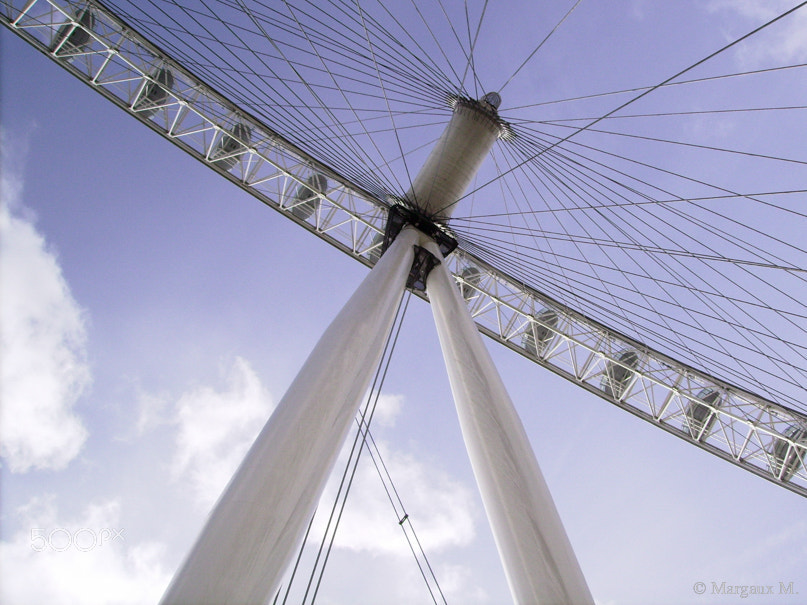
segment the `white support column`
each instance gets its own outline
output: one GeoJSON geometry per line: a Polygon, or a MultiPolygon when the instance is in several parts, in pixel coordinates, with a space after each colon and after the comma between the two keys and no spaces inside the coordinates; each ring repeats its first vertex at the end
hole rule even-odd
{"type": "MultiPolygon", "coordinates": [[[[526,605],[565,604],[593,604],[593,600],[518,415],[455,283],[443,262],[432,270],[427,282],[427,288],[465,442],[514,601],[526,605]]],[[[422,245],[442,261],[439,249],[432,241],[422,245]]]]}
{"type": "Polygon", "coordinates": [[[191,605],[266,604],[277,589],[281,578],[300,543],[372,376],[379,363],[413,260],[413,245],[417,240],[417,231],[404,229],[325,332],[250,450],[214,508],[198,540],[164,595],[162,605],[191,605]]]}

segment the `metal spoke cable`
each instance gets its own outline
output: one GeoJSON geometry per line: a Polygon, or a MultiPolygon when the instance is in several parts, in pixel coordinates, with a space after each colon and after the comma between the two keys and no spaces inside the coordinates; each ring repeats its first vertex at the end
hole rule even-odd
{"type": "MultiPolygon", "coordinates": [[[[447,89],[454,90],[458,84],[456,73],[450,63],[446,60],[446,67],[451,71],[451,75],[437,64],[431,55],[412,34],[409,29],[390,12],[384,2],[379,1],[378,5],[390,17],[397,27],[397,32],[393,32],[366,11],[362,11],[364,20],[375,28],[383,37],[379,34],[379,40],[385,40],[392,47],[397,49],[400,55],[386,52],[386,47],[382,45],[376,47],[376,53],[390,62],[388,68],[404,69],[413,74],[413,82],[418,83],[420,79],[421,70],[413,68],[417,65],[437,79],[424,81],[424,84],[435,82],[431,85],[434,92],[439,93],[447,89]],[[403,57],[408,57],[409,61],[405,60],[403,65],[395,65],[403,57]],[[408,40],[409,44],[405,44],[403,40],[408,40]]],[[[441,55],[446,56],[438,37],[433,39],[437,45],[441,55]]],[[[350,0],[339,0],[346,5],[354,6],[350,0]]]]}
{"type": "Polygon", "coordinates": [[[471,34],[471,24],[467,0],[464,4],[465,8],[465,18],[469,44],[468,55],[468,60],[461,81],[464,84],[468,72],[470,69],[474,86],[474,98],[480,97],[480,90],[483,86],[479,78],[475,67],[474,52],[488,6],[488,0],[485,0],[477,25],[476,30],[473,36],[471,34]]]}
{"type": "MultiPolygon", "coordinates": [[[[739,108],[690,111],[662,112],[609,116],[606,120],[610,121],[615,120],[645,118],[666,117],[694,116],[713,115],[737,113],[745,113],[802,110],[807,109],[807,105],[800,106],[761,107],[749,108],[739,108]]],[[[593,116],[586,117],[564,118],[555,118],[548,120],[514,120],[514,124],[527,124],[560,125],[566,122],[589,121],[596,118],[593,116]]]]}
{"type": "MultiPolygon", "coordinates": [[[[398,18],[390,11],[386,3],[382,1],[378,2],[379,6],[389,18],[393,20],[412,47],[421,52],[411,54],[418,63],[424,62],[427,58],[431,64],[428,68],[436,71],[439,75],[445,90],[455,90],[461,81],[438,36],[435,35],[428,21],[419,9],[416,2],[412,0],[412,4],[419,17],[444,60],[446,69],[450,70],[451,74],[438,67],[431,54],[411,32],[409,28],[402,24],[398,18]]],[[[400,44],[400,40],[390,33],[390,37],[400,44]]],[[[408,49],[410,45],[404,44],[403,46],[408,49]]]]}
{"type": "MultiPolygon", "coordinates": [[[[608,177],[601,170],[588,166],[583,166],[582,161],[592,163],[623,176],[636,180],[640,183],[656,189],[661,193],[669,193],[653,186],[648,182],[615,170],[598,162],[593,161],[585,156],[572,152],[568,152],[562,155],[566,162],[574,163],[575,167],[569,167],[572,172],[577,171],[577,166],[582,166],[595,178],[600,178],[624,188],[626,193],[634,193],[635,191],[617,178],[608,177]]],[[[728,235],[724,235],[726,243],[736,246],[761,260],[760,264],[764,265],[788,267],[797,271],[801,271],[800,267],[794,262],[775,256],[771,256],[769,250],[765,250],[737,241],[736,237],[732,238],[728,235]]],[[[577,210],[589,210],[593,212],[608,208],[618,208],[631,212],[639,206],[643,205],[642,200],[635,202],[628,195],[616,194],[626,202],[600,203],[596,205],[590,204],[582,206],[565,206],[562,211],[577,210]]],[[[721,218],[728,221],[735,220],[728,216],[715,211],[711,211],[721,218]]],[[[760,232],[763,237],[784,244],[782,240],[760,232]]],[[[713,235],[722,236],[714,231],[713,225],[706,225],[713,235]]],[[[806,250],[793,246],[796,251],[802,254],[807,254],[806,250]]],[[[741,223],[735,225],[741,229],[748,229],[748,225],[741,223]]],[[[739,196],[757,202],[751,196],[739,196]]],[[[639,194],[643,199],[647,201],[647,194],[639,194]]],[[[465,221],[475,221],[474,217],[467,217],[465,221]]],[[[690,248],[680,246],[681,250],[690,251],[690,248]]],[[[695,219],[686,217],[687,223],[695,219]]],[[[651,199],[649,201],[655,204],[660,202],[651,199]]],[[[551,212],[558,212],[562,209],[552,209],[551,212]]],[[[688,201],[680,197],[678,201],[688,201]]],[[[764,204],[769,206],[778,207],[774,205],[764,204]]]]}
{"type": "MultiPolygon", "coordinates": [[[[468,63],[471,59],[471,57],[468,49],[466,49],[461,37],[454,25],[454,23],[447,11],[443,0],[435,0],[441,11],[447,25],[457,44],[457,48],[462,52],[464,60],[468,63]]],[[[465,86],[465,74],[459,78],[457,84],[458,88],[467,94],[471,94],[465,86]]],[[[413,6],[416,2],[416,0],[412,0],[413,6]]]]}
{"type": "MultiPolygon", "coordinates": [[[[352,107],[345,91],[338,85],[335,75],[331,72],[326,63],[313,43],[305,30],[299,22],[291,6],[284,0],[284,3],[295,20],[298,24],[301,33],[309,42],[312,52],[318,57],[324,68],[328,73],[335,86],[339,91],[345,102],[351,109],[353,115],[357,122],[361,127],[364,134],[370,141],[376,152],[379,157],[383,157],[374,137],[371,137],[367,129],[366,121],[360,119],[356,110],[352,107]]],[[[347,125],[340,120],[343,128],[347,125]]],[[[394,120],[391,128],[395,129],[394,120]]]]}
{"type": "MultiPolygon", "coordinates": [[[[753,323],[753,322],[757,321],[759,323],[756,318],[752,315],[745,313],[748,315],[747,319],[753,323]]],[[[658,269],[663,272],[667,269],[664,264],[659,264],[658,269]]],[[[745,339],[747,338],[744,332],[737,331],[740,337],[745,339]]],[[[617,225],[615,226],[619,229],[622,228],[617,225]]],[[[640,217],[634,217],[640,219],[641,221],[640,217]]],[[[684,268],[686,271],[687,269],[685,266],[684,268]]],[[[660,232],[659,235],[663,235],[660,232]]],[[[745,312],[743,309],[741,312],[745,312]]],[[[761,328],[763,326],[760,324],[761,328]]],[[[673,226],[667,225],[671,227],[673,226]]],[[[685,283],[687,282],[682,282],[685,283]]]]}
{"type": "MultiPolygon", "coordinates": [[[[367,48],[357,43],[361,38],[361,28],[358,22],[352,23],[357,29],[351,29],[351,16],[347,9],[353,9],[348,0],[343,0],[339,3],[329,0],[329,4],[346,18],[336,20],[338,27],[332,25],[335,15],[318,4],[305,2],[311,7],[311,11],[304,11],[297,2],[296,9],[316,26],[308,28],[310,38],[315,39],[318,45],[350,61],[351,69],[370,75],[372,71],[367,69],[369,58],[367,48]]],[[[413,93],[422,90],[425,98],[429,98],[425,91],[439,92],[448,87],[453,87],[453,80],[431,61],[427,53],[415,54],[407,45],[401,44],[395,35],[373,20],[373,24],[383,38],[390,43],[390,48],[403,53],[409,60],[400,61],[402,57],[392,52],[387,52],[385,47],[380,51],[387,61],[386,66],[390,73],[398,73],[407,78],[414,86],[413,93]],[[415,69],[416,65],[423,69],[415,69]]],[[[267,14],[252,11],[268,24],[277,25],[275,17],[285,17],[278,10],[259,0],[252,0],[253,3],[266,8],[267,14]]],[[[399,24],[400,30],[411,39],[404,27],[399,24]]],[[[218,0],[226,5],[237,0],[218,0]]],[[[296,33],[296,28],[290,28],[289,33],[296,33]]]]}
{"type": "MultiPolygon", "coordinates": [[[[742,36],[737,38],[715,51],[655,85],[647,89],[587,124],[576,128],[566,136],[554,143],[548,148],[540,151],[536,154],[523,160],[522,163],[511,168],[511,172],[557,146],[590,129],[598,123],[603,120],[645,97],[666,84],[674,81],[685,74],[745,40],[753,36],[801,8],[807,4],[807,0],[778,15],[742,36]]],[[[465,194],[466,197],[487,186],[497,179],[504,177],[507,173],[502,173],[465,194]]],[[[441,208],[437,212],[445,209],[441,208]]]]}
{"type": "MultiPolygon", "coordinates": [[[[628,178],[672,199],[662,201],[651,198],[646,194],[642,194],[642,199],[635,201],[625,199],[627,203],[604,204],[596,207],[571,207],[549,210],[555,212],[578,210],[595,210],[600,207],[627,208],[650,204],[654,205],[667,204],[671,201],[684,202],[697,201],[698,197],[692,200],[679,196],[675,196],[672,192],[654,185],[647,180],[628,174],[585,155],[566,149],[564,153],[581,161],[590,163],[615,174],[614,181],[618,181],[620,177],[628,178]]],[[[596,152],[675,177],[679,179],[731,194],[729,197],[741,198],[770,207],[785,210],[785,208],[760,200],[749,194],[745,195],[669,170],[624,156],[608,152],[572,141],[573,146],[596,152]]],[[[768,233],[762,232],[729,216],[707,207],[697,206],[701,209],[726,221],[734,223],[736,227],[756,232],[760,236],[789,248],[801,254],[807,253],[807,251],[768,233]]],[[[779,263],[784,265],[793,264],[777,256],[771,255],[770,251],[762,249],[749,243],[745,243],[753,253],[773,264],[779,263]]],[[[719,235],[729,243],[736,244],[738,237],[727,234],[719,235]]],[[[799,216],[807,217],[807,215],[794,211],[789,211],[799,216]]],[[[689,217],[685,220],[695,221],[694,217],[689,217]]],[[[534,144],[539,146],[543,144],[539,141],[534,144]]]]}
{"type": "MultiPolygon", "coordinates": [[[[807,160],[802,160],[794,158],[789,158],[756,153],[745,150],[738,150],[694,143],[628,133],[591,128],[587,128],[588,132],[649,141],[653,142],[694,148],[724,153],[735,154],[750,157],[798,164],[807,165],[807,160]]],[[[578,128],[561,124],[556,124],[560,128],[565,128],[574,129],[576,134],[579,130],[578,128]]]]}
{"type": "MultiPolygon", "coordinates": [[[[627,206],[654,205],[689,203],[735,199],[743,198],[759,202],[779,211],[791,213],[801,218],[807,218],[807,214],[791,208],[787,208],[758,198],[799,194],[807,194],[807,188],[798,190],[790,190],[748,193],[744,194],[734,193],[720,195],[662,199],[649,199],[603,204],[599,207],[621,208],[627,206]]],[[[484,222],[483,219],[499,218],[519,214],[534,216],[545,214],[563,214],[578,211],[584,212],[593,210],[593,207],[574,207],[564,208],[545,208],[522,211],[512,211],[500,213],[472,213],[464,217],[452,217],[452,221],[484,222]]]]}
{"type": "MultiPolygon", "coordinates": [[[[439,38],[435,33],[429,21],[425,16],[418,5],[417,0],[409,0],[412,6],[429,35],[431,39],[436,46],[440,55],[453,76],[453,80],[450,80],[453,88],[459,87],[462,88],[463,84],[462,79],[456,71],[452,62],[439,38]]],[[[409,34],[409,29],[400,24],[399,25],[402,31],[406,32],[409,38],[417,48],[421,50],[424,55],[431,58],[430,54],[423,49],[417,39],[409,34]]],[[[379,0],[379,5],[383,8],[386,13],[398,23],[398,21],[392,14],[387,5],[383,0],[379,0]]]]}
{"type": "MultiPolygon", "coordinates": [[[[608,238],[600,238],[584,235],[572,235],[567,232],[562,233],[543,230],[535,227],[510,225],[506,227],[498,223],[474,220],[475,225],[482,228],[488,233],[496,233],[516,235],[539,235],[543,240],[576,241],[582,244],[608,248],[617,248],[624,250],[638,251],[648,254],[655,254],[671,256],[681,256],[704,261],[711,261],[747,265],[762,268],[794,272],[807,273],[807,269],[794,266],[786,266],[748,259],[740,259],[719,255],[699,253],[683,249],[676,250],[650,244],[643,244],[638,242],[620,241],[608,238]]],[[[513,241],[514,246],[519,245],[513,241]]]]}
{"type": "MultiPolygon", "coordinates": [[[[547,191],[560,203],[571,203],[570,195],[574,194],[573,190],[557,172],[550,169],[541,162],[533,162],[530,166],[530,177],[525,181],[532,183],[543,183],[547,191]]],[[[569,240],[574,247],[578,256],[585,263],[592,275],[593,280],[603,284],[604,278],[601,272],[603,265],[594,261],[573,237],[569,240]]],[[[624,306],[625,298],[618,296],[606,289],[603,293],[607,298],[606,303],[618,309],[620,315],[630,322],[634,333],[641,328],[636,324],[634,316],[628,313],[624,306]]],[[[588,228],[579,221],[576,216],[571,218],[579,228],[588,234],[588,228]]],[[[607,270],[617,269],[610,257],[606,257],[609,263],[603,267],[607,270]]],[[[564,264],[559,264],[560,272],[566,273],[564,264]]],[[[517,149],[520,142],[516,140],[515,148],[517,149]]],[[[566,226],[561,224],[562,229],[566,230],[566,226]]],[[[530,204],[528,196],[525,201],[530,204]]]]}
{"type": "MultiPolygon", "coordinates": [[[[381,87],[383,93],[386,106],[389,113],[389,117],[394,129],[395,139],[403,161],[403,165],[408,183],[410,186],[413,180],[411,176],[405,154],[397,128],[395,128],[395,120],[390,107],[390,103],[383,80],[381,76],[379,66],[375,54],[369,32],[366,25],[363,12],[358,0],[356,0],[356,7],[361,15],[362,24],[368,47],[371,53],[372,60],[378,76],[378,82],[381,87]]],[[[401,190],[406,190],[410,187],[400,187],[401,190]]]]}
{"type": "MultiPolygon", "coordinates": [[[[771,67],[762,69],[724,74],[705,77],[687,80],[680,80],[666,83],[656,88],[663,88],[700,83],[745,76],[749,76],[772,73],[785,70],[807,67],[807,63],[800,63],[788,65],[771,67]]],[[[639,87],[605,92],[548,101],[539,102],[511,107],[508,111],[517,111],[557,104],[562,104],[591,99],[645,91],[651,89],[651,86],[639,87]]]]}
{"type": "MultiPolygon", "coordinates": [[[[790,263],[792,267],[793,264],[794,263],[790,263]]],[[[473,220],[471,219],[470,219],[468,220],[473,220]]],[[[746,247],[746,249],[747,249],[747,248],[746,247]]]]}
{"type": "MultiPolygon", "coordinates": [[[[330,117],[333,121],[332,123],[336,130],[336,134],[344,134],[348,140],[353,141],[348,132],[344,128],[336,117],[331,109],[291,62],[287,58],[276,41],[272,39],[268,33],[244,4],[242,0],[237,0],[243,11],[248,14],[251,20],[264,36],[280,54],[283,59],[292,69],[294,73],[324,113],[330,117]]],[[[358,154],[362,151],[360,147],[354,144],[351,150],[354,153],[358,154]]]]}
{"type": "Polygon", "coordinates": [[[500,94],[515,77],[537,53],[541,48],[566,20],[578,6],[582,0],[577,0],[573,6],[568,10],[560,20],[540,42],[535,48],[511,75],[498,90],[500,94]]]}

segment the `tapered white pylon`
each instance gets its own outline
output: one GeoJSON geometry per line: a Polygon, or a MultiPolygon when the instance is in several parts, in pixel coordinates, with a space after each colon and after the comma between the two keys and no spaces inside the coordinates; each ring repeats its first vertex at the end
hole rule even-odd
{"type": "MultiPolygon", "coordinates": [[[[428,236],[406,226],[323,335],[214,508],[198,540],[163,597],[163,605],[266,603],[271,597],[300,542],[383,351],[415,257],[416,244],[443,261],[439,246],[428,236]]],[[[520,420],[450,274],[441,261],[428,276],[427,286],[465,442],[515,602],[523,604],[593,604],[590,594],[520,420]]],[[[500,99],[494,92],[477,101],[458,99],[452,119],[406,196],[424,221],[445,222],[504,127],[496,111],[500,99]]]]}
{"type": "Polygon", "coordinates": [[[404,229],[327,329],[258,437],[213,510],[198,540],[163,597],[162,605],[191,605],[264,604],[272,597],[304,534],[373,374],[379,363],[413,260],[413,244],[418,239],[415,230],[404,229]]]}
{"type": "MultiPolygon", "coordinates": [[[[442,262],[432,270],[427,281],[427,291],[433,312],[465,443],[514,601],[526,605],[560,605],[593,604],[593,600],[519,417],[454,281],[442,262]]],[[[440,251],[434,243],[424,245],[440,260],[440,251]]]]}

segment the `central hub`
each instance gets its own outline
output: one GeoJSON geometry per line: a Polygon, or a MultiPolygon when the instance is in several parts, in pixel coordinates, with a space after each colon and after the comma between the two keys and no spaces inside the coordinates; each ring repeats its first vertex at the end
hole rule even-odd
{"type": "MultiPolygon", "coordinates": [[[[457,246],[457,242],[449,232],[442,226],[415,211],[400,204],[390,207],[382,247],[382,254],[384,253],[405,226],[410,225],[433,240],[438,246],[443,257],[451,253],[457,246]]],[[[432,269],[440,261],[425,249],[419,246],[415,246],[415,257],[407,282],[407,287],[420,291],[425,291],[427,277],[432,269]]]]}
{"type": "Polygon", "coordinates": [[[404,198],[421,214],[437,222],[446,222],[450,217],[454,207],[467,189],[495,141],[507,132],[506,124],[498,117],[498,109],[501,99],[498,93],[489,93],[479,100],[455,96],[450,101],[454,110],[450,121],[404,198]]]}
{"type": "MultiPolygon", "coordinates": [[[[498,93],[488,93],[480,100],[452,96],[450,103],[453,108],[453,113],[450,121],[403,200],[406,204],[397,204],[390,207],[382,248],[382,255],[406,225],[411,225],[437,244],[443,257],[451,253],[457,246],[457,242],[445,226],[456,204],[467,189],[497,138],[505,136],[509,130],[506,124],[497,116],[501,99],[498,93]]],[[[425,291],[427,274],[440,261],[424,248],[416,246],[415,255],[407,286],[416,290],[425,291]]]]}

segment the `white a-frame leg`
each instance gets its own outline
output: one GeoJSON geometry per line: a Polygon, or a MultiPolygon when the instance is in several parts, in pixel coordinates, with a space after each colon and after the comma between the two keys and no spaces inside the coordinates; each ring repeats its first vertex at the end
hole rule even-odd
{"type": "Polygon", "coordinates": [[[413,246],[418,236],[414,230],[404,229],[327,329],[263,429],[212,511],[199,538],[169,586],[162,600],[162,605],[195,605],[266,604],[276,591],[283,574],[300,544],[339,452],[382,355],[413,261],[413,246]]]}
{"type": "MultiPolygon", "coordinates": [[[[433,312],[465,443],[514,601],[523,605],[566,604],[593,604],[593,600],[519,417],[455,283],[442,262],[432,270],[427,281],[427,291],[433,312]]],[[[440,250],[432,243],[423,245],[441,261],[440,250]]]]}
{"type": "MultiPolygon", "coordinates": [[[[266,603],[274,593],[300,542],[380,358],[409,274],[417,241],[439,259],[443,259],[436,244],[410,227],[403,230],[326,331],[219,499],[196,543],[163,597],[163,605],[266,603]]],[[[526,604],[589,604],[593,601],[521,423],[451,275],[441,262],[430,273],[427,287],[465,442],[515,602],[526,604]]]]}
{"type": "MultiPolygon", "coordinates": [[[[326,331],[248,453],[211,514],[202,533],[163,597],[163,605],[266,603],[274,593],[305,532],[340,449],[381,356],[409,275],[418,242],[442,262],[439,246],[429,237],[408,226],[404,228],[326,331]]],[[[593,604],[592,599],[522,425],[451,275],[440,261],[428,277],[427,287],[466,445],[514,600],[522,605],[593,604]]],[[[491,147],[504,130],[496,112],[500,95],[488,94],[479,101],[458,99],[450,122],[407,196],[418,211],[416,224],[431,223],[431,232],[442,230],[432,220],[445,221],[491,147]]]]}

